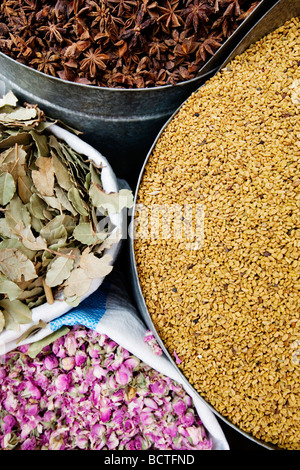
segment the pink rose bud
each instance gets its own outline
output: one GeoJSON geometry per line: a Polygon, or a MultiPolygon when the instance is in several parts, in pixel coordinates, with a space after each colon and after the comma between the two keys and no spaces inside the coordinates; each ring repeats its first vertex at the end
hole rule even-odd
{"type": "Polygon", "coordinates": [[[117,383],[121,385],[125,385],[130,381],[132,376],[132,372],[126,367],[122,364],[115,374],[115,379],[117,383]]]}
{"type": "Polygon", "coordinates": [[[48,356],[46,356],[43,361],[43,366],[44,364],[45,369],[50,370],[52,370],[58,366],[58,360],[54,355],[48,356]]]}
{"type": "Polygon", "coordinates": [[[183,400],[179,400],[175,402],[173,402],[173,408],[175,412],[177,415],[181,415],[185,413],[186,409],[186,405],[183,400]]]}
{"type": "Polygon", "coordinates": [[[56,387],[58,391],[63,392],[64,392],[69,388],[70,384],[70,377],[66,374],[61,374],[56,378],[55,383],[56,387]]]}
{"type": "Polygon", "coordinates": [[[111,416],[112,411],[110,407],[102,407],[100,411],[100,418],[103,423],[104,421],[104,423],[109,421],[111,416]]]}
{"type": "Polygon", "coordinates": [[[61,360],[61,364],[63,369],[68,371],[74,368],[75,362],[75,361],[74,357],[66,357],[61,360]]]}

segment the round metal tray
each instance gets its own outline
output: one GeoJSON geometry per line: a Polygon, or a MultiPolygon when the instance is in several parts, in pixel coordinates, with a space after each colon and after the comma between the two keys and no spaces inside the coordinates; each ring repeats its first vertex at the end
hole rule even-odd
{"type": "MultiPolygon", "coordinates": [[[[238,44],[235,49],[231,52],[221,65],[218,70],[222,68],[232,59],[244,51],[251,44],[277,28],[293,17],[300,15],[300,2],[296,2],[292,0],[279,0],[253,27],[238,44]]],[[[163,127],[157,137],[149,151],[140,174],[137,186],[133,210],[132,218],[130,226],[131,228],[129,240],[130,274],[132,289],[132,293],[136,303],[138,311],[149,329],[151,329],[164,352],[177,369],[185,382],[189,383],[176,364],[173,358],[169,353],[157,332],[153,323],[143,296],[139,281],[135,259],[133,230],[136,207],[136,202],[139,188],[147,162],[156,144],[165,128],[182,106],[180,106],[163,127]]],[[[257,439],[253,436],[243,431],[219,413],[208,403],[199,394],[195,389],[195,391],[198,395],[206,404],[220,419],[247,438],[259,445],[270,450],[280,450],[275,446],[257,439]]]]}

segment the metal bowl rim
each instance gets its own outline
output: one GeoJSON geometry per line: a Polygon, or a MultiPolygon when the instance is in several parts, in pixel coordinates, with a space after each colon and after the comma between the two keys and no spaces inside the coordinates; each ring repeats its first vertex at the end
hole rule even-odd
{"type": "MultiPolygon", "coordinates": [[[[175,111],[170,117],[160,130],[147,154],[140,172],[135,192],[133,207],[131,218],[129,240],[129,249],[131,274],[134,282],[135,294],[139,303],[142,303],[142,307],[139,305],[143,313],[150,323],[153,329],[153,332],[158,342],[166,355],[176,368],[182,378],[195,392],[202,401],[207,405],[209,409],[225,423],[244,436],[260,446],[270,450],[276,450],[280,449],[276,445],[260,440],[252,435],[241,429],[236,425],[232,423],[229,419],[225,417],[219,412],[208,402],[200,394],[190,383],[178,367],[157,332],[149,312],[143,295],[137,270],[135,255],[134,238],[133,232],[134,228],[134,220],[139,189],[144,172],[149,159],[157,143],[165,129],[190,98],[189,96],[175,111]]],[[[282,1],[279,0],[260,18],[260,22],[266,14],[282,1]]],[[[223,62],[215,73],[221,70],[227,62],[228,58],[223,62]]],[[[195,93],[206,84],[204,82],[195,92],[195,93]]],[[[239,46],[240,42],[235,47],[235,49],[239,46]]],[[[250,29],[247,34],[251,33],[250,29]]]]}
{"type": "MultiPolygon", "coordinates": [[[[124,93],[129,92],[144,92],[149,93],[157,91],[172,89],[179,87],[187,86],[204,78],[214,72],[214,68],[202,75],[201,74],[201,67],[199,70],[197,76],[189,80],[181,81],[172,86],[171,84],[151,87],[137,88],[132,89],[128,88],[106,87],[95,85],[91,85],[69,81],[58,77],[47,74],[16,60],[0,51],[0,57],[7,59],[18,66],[25,68],[27,70],[37,74],[37,75],[55,82],[61,83],[65,85],[77,87],[84,89],[90,89],[94,91],[111,92],[120,92],[124,93]]],[[[260,8],[263,8],[267,0],[262,0],[257,6],[248,16],[224,42],[216,52],[220,55],[230,39],[235,37],[243,27],[247,24],[260,8]]],[[[207,68],[216,55],[213,55],[207,62],[203,64],[202,68],[207,68]]]]}

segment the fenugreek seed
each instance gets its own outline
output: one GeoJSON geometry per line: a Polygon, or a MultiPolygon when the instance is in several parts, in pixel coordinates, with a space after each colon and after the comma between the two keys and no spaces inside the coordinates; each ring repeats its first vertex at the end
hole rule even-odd
{"type": "MultiPolygon", "coordinates": [[[[182,362],[178,366],[193,386],[214,408],[235,425],[259,439],[285,449],[300,450],[300,301],[300,225],[300,155],[299,84],[300,18],[295,18],[250,47],[211,79],[185,102],[161,134],[147,162],[138,192],[138,202],[149,208],[154,204],[169,207],[196,206],[200,202],[204,208],[204,234],[196,247],[184,232],[179,240],[178,232],[186,227],[178,222],[172,237],[140,238],[135,239],[135,257],[141,287],[149,313],[164,344],[171,354],[176,350],[182,362]]],[[[193,217],[188,228],[195,233],[197,219],[193,217]]]]}

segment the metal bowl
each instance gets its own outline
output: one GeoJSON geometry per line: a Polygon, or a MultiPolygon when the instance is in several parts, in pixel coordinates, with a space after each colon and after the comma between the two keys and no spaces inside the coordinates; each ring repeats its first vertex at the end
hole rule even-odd
{"type": "Polygon", "coordinates": [[[163,125],[183,101],[209,77],[250,28],[275,1],[262,0],[252,13],[247,17],[205,65],[204,71],[200,70],[196,78],[178,84],[174,86],[169,85],[152,88],[128,89],[107,88],[73,83],[37,71],[12,59],[0,52],[0,79],[3,83],[5,89],[0,90],[3,94],[11,90],[21,99],[32,103],[36,103],[51,117],[58,119],[82,132],[82,139],[86,141],[101,151],[108,159],[118,176],[127,180],[131,186],[135,184],[145,157],[155,137],[163,125]]]}
{"type": "MultiPolygon", "coordinates": [[[[267,34],[279,27],[292,17],[300,15],[300,3],[293,0],[279,0],[273,6],[252,28],[237,45],[233,51],[229,54],[218,69],[219,70],[225,66],[232,59],[246,50],[248,46],[257,41],[267,34]]],[[[132,289],[132,295],[135,300],[137,308],[147,327],[151,329],[164,352],[177,369],[183,380],[188,384],[188,381],[177,366],[173,358],[169,353],[156,330],[146,305],[142,292],[140,284],[135,260],[133,231],[135,214],[137,209],[137,197],[140,185],[147,162],[156,144],[167,125],[173,118],[181,108],[181,105],[163,127],[157,137],[149,151],[140,174],[137,186],[130,227],[129,253],[130,263],[130,277],[132,289]]],[[[253,436],[243,431],[233,424],[219,413],[208,403],[195,391],[195,392],[206,404],[222,421],[253,442],[267,449],[280,450],[275,446],[257,439],[253,436]]]]}

